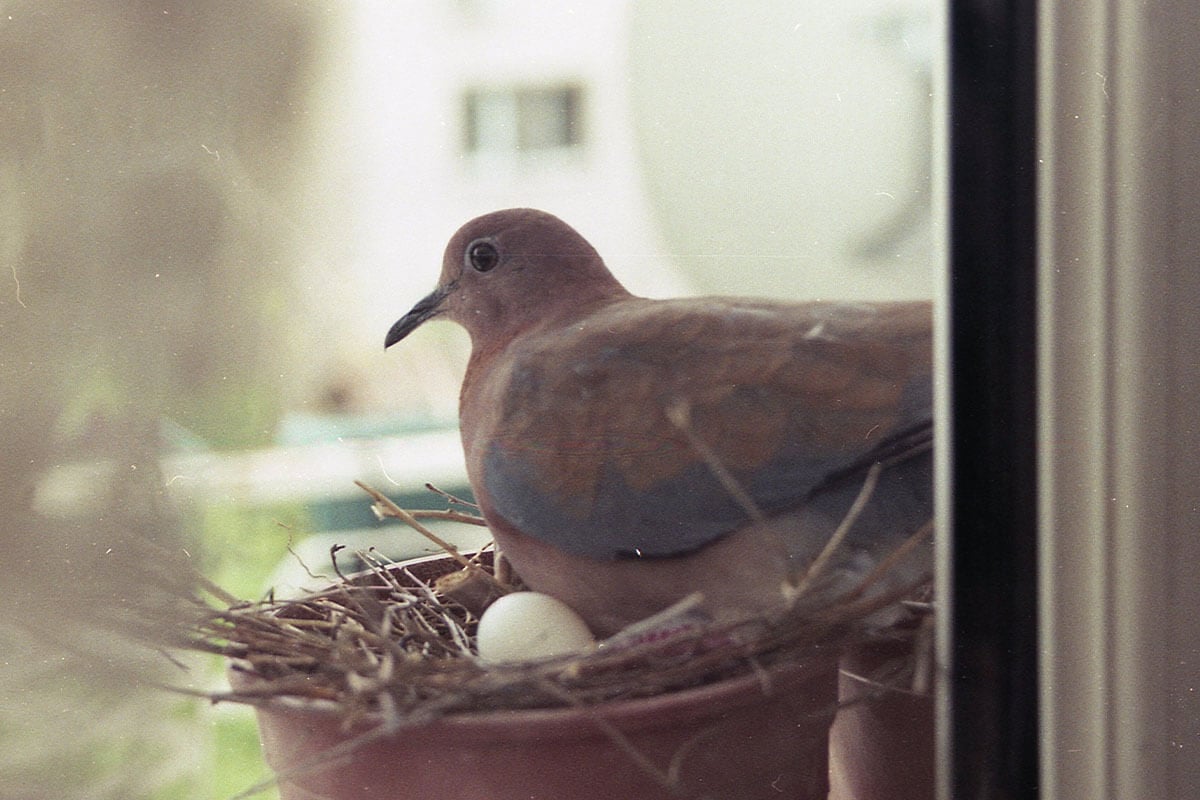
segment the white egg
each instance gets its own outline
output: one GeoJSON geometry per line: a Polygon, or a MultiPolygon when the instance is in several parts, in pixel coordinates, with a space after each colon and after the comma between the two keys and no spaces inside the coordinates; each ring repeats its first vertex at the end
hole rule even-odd
{"type": "Polygon", "coordinates": [[[531,661],[583,652],[593,645],[594,639],[583,620],[568,606],[552,596],[534,592],[515,592],[501,597],[486,609],[479,622],[477,633],[477,649],[482,659],[493,663],[531,661]]]}

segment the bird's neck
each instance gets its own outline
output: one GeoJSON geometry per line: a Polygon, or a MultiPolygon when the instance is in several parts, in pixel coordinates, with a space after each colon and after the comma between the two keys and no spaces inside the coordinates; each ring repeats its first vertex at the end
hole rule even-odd
{"type": "Polygon", "coordinates": [[[491,306],[483,302],[473,308],[471,314],[464,314],[464,322],[472,341],[472,361],[485,363],[525,337],[564,327],[595,314],[603,309],[634,297],[617,282],[576,283],[564,286],[544,285],[532,290],[519,307],[491,306]]]}
{"type": "MultiPolygon", "coordinates": [[[[460,393],[460,409],[471,404],[500,403],[500,395],[489,399],[480,395],[499,392],[506,383],[506,376],[502,375],[506,358],[513,350],[527,345],[532,338],[554,333],[593,315],[610,306],[636,298],[622,287],[618,285],[603,287],[603,291],[581,291],[570,304],[530,302],[529,312],[508,317],[508,324],[501,330],[493,324],[485,334],[469,329],[472,347],[460,393]]],[[[469,447],[474,432],[463,426],[462,431],[465,446],[469,447]]]]}

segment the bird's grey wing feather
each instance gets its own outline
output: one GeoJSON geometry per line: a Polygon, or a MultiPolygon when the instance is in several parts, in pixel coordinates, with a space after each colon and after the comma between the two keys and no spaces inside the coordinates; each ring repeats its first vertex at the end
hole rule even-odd
{"type": "Polygon", "coordinates": [[[928,327],[919,310],[891,325],[880,323],[874,310],[852,313],[839,307],[703,306],[685,302],[628,308],[583,330],[562,331],[514,360],[503,396],[504,410],[483,455],[483,476],[491,509],[519,530],[572,553],[595,558],[670,556],[690,552],[732,531],[759,513],[769,516],[798,507],[835,482],[853,481],[876,461],[897,458],[931,440],[929,407],[928,327]]]}

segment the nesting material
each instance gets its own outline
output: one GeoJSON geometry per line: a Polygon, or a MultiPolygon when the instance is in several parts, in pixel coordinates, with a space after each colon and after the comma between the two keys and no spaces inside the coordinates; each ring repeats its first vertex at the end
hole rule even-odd
{"type": "MultiPolygon", "coordinates": [[[[342,577],[327,589],[297,601],[236,604],[204,614],[193,626],[192,645],[231,658],[234,668],[256,679],[213,699],[254,704],[305,701],[342,712],[348,724],[371,713],[393,722],[419,722],[452,713],[589,705],[662,693],[752,672],[785,660],[825,657],[869,635],[858,623],[887,605],[911,603],[910,623],[888,629],[887,637],[916,638],[928,605],[927,586],[912,586],[885,596],[868,596],[863,587],[823,607],[788,602],[783,594],[778,615],[717,627],[692,624],[687,599],[645,630],[624,633],[577,654],[522,663],[491,663],[478,657],[475,637],[482,606],[518,587],[502,573],[498,579],[492,552],[461,554],[449,547],[447,555],[399,564],[385,562],[369,552],[358,554],[374,565],[363,573],[342,577]]],[[[377,512],[423,526],[410,513],[401,510],[372,488],[364,487],[375,499],[377,512]]],[[[450,513],[465,524],[479,524],[479,518],[456,510],[450,513]]],[[[930,525],[912,538],[929,537],[930,525]]]]}

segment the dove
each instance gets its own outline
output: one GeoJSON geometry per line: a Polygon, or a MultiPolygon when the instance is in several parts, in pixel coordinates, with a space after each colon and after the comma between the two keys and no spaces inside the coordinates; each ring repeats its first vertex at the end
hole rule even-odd
{"type": "MultiPolygon", "coordinates": [[[[460,427],[469,483],[495,541],[526,585],[572,606],[598,636],[609,635],[695,595],[705,620],[730,621],[771,613],[801,589],[811,597],[844,595],[926,526],[932,515],[932,316],[929,302],[787,302],[731,297],[649,299],[627,292],[586,238],[552,214],[532,209],[508,209],[480,216],[464,224],[448,241],[438,285],[390,328],[384,346],[391,347],[429,320],[449,320],[466,328],[472,347],[460,393],[460,427]],[[841,525],[843,539],[832,550],[826,545],[841,525]],[[854,506],[853,525],[842,526],[854,506]]],[[[873,591],[894,589],[930,573],[930,546],[925,542],[892,565],[873,591]]]]}

